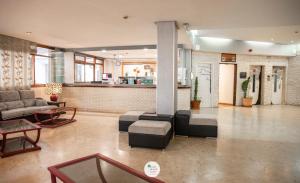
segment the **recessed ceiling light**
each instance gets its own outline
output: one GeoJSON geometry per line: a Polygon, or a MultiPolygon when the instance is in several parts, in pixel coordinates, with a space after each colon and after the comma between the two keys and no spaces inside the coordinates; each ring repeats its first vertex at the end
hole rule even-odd
{"type": "Polygon", "coordinates": [[[100,52],[104,52],[102,53],[106,52],[108,52],[104,49],[100,52]]]}
{"type": "Polygon", "coordinates": [[[26,35],[31,35],[33,33],[31,32],[26,32],[26,35]]]}

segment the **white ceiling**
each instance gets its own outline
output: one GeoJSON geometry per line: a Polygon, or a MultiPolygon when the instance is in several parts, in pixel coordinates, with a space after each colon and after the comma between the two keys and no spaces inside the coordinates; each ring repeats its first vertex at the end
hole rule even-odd
{"type": "Polygon", "coordinates": [[[293,36],[294,28],[299,30],[300,20],[300,0],[179,0],[87,0],[0,0],[0,33],[37,42],[43,44],[65,48],[80,47],[111,46],[131,45],[156,44],[156,26],[153,22],[167,20],[174,20],[178,22],[179,26],[179,43],[186,44],[190,44],[189,38],[182,27],[183,22],[188,22],[193,29],[203,30],[205,35],[212,35],[251,40],[252,39],[264,41],[270,39],[270,35],[280,42],[289,42],[293,36]],[[126,15],[130,16],[126,21],[122,17],[126,15]],[[26,35],[26,32],[32,32],[32,35],[26,35]]]}
{"type": "Polygon", "coordinates": [[[240,40],[255,41],[272,42],[282,44],[287,44],[300,43],[300,25],[296,25],[294,26],[272,27],[268,27],[248,28],[226,29],[222,29],[214,30],[216,29],[196,30],[192,30],[193,34],[193,36],[206,37],[231,38],[229,39],[240,40]]]}
{"type": "Polygon", "coordinates": [[[157,56],[157,50],[155,49],[147,49],[143,50],[139,49],[140,50],[111,50],[103,52],[104,51],[93,51],[81,52],[84,53],[101,57],[105,58],[114,59],[118,58],[119,59],[124,60],[128,59],[133,60],[131,59],[138,60],[143,60],[141,61],[150,60],[155,61],[157,56]]]}

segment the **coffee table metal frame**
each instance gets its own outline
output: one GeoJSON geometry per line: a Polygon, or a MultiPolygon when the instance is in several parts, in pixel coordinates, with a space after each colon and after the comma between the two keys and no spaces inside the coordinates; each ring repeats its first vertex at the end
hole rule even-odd
{"type": "MultiPolygon", "coordinates": [[[[41,150],[41,147],[37,145],[38,142],[40,138],[41,128],[39,125],[36,125],[32,123],[25,119],[17,119],[18,121],[21,120],[26,123],[27,123],[33,127],[32,129],[25,129],[15,130],[7,132],[0,128],[0,134],[1,134],[3,138],[1,141],[1,150],[0,155],[2,158],[18,154],[28,152],[39,150],[41,150]],[[23,138],[25,139],[24,143],[25,143],[28,142],[34,146],[30,148],[25,148],[25,144],[24,144],[24,148],[22,150],[18,150],[9,152],[5,152],[5,148],[7,144],[6,144],[8,140],[14,139],[18,139],[19,138],[23,138]],[[35,140],[29,137],[27,134],[28,131],[37,131],[37,135],[35,140]],[[7,137],[9,134],[22,133],[23,131],[24,136],[19,137],[7,138],[7,137]]],[[[3,122],[7,123],[11,121],[17,121],[15,120],[10,120],[6,121],[0,121],[0,123],[3,122]]]]}
{"type": "Polygon", "coordinates": [[[56,178],[60,179],[62,182],[67,183],[76,183],[58,169],[68,166],[85,161],[90,159],[97,158],[98,158],[106,162],[127,172],[144,180],[150,183],[164,183],[164,182],[156,178],[146,176],[145,174],[132,168],[117,161],[107,157],[99,153],[91,155],[88,156],[73,160],[69,161],[63,163],[48,167],[49,172],[50,170],[51,178],[51,182],[53,183],[57,183],[57,179],[56,178]]]}
{"type": "Polygon", "coordinates": [[[44,128],[54,128],[70,123],[77,121],[74,118],[76,114],[77,109],[73,107],[59,107],[59,108],[44,110],[40,111],[36,111],[34,114],[35,119],[38,123],[37,124],[44,128]],[[72,117],[68,119],[64,118],[60,118],[61,114],[63,114],[67,111],[73,111],[72,117]],[[46,115],[50,117],[49,119],[44,120],[40,120],[39,115],[46,115]]]}

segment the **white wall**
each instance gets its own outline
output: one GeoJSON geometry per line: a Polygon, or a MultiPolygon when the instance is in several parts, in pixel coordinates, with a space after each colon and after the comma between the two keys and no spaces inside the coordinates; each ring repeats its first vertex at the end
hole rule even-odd
{"type": "Polygon", "coordinates": [[[264,72],[262,80],[263,84],[262,93],[262,104],[266,105],[271,104],[272,88],[272,72],[273,66],[282,66],[287,68],[288,66],[288,57],[265,56],[244,55],[237,55],[237,65],[238,63],[237,70],[237,84],[236,101],[236,105],[241,105],[242,103],[243,92],[241,88],[241,83],[246,79],[240,79],[239,77],[239,73],[242,72],[247,72],[247,77],[249,76],[250,72],[250,66],[253,65],[263,66],[264,68],[264,72]],[[268,76],[270,76],[270,80],[268,80],[268,76]]]}
{"type": "MultiPolygon", "coordinates": [[[[241,83],[246,79],[240,79],[239,76],[240,72],[246,72],[248,77],[250,73],[250,65],[259,65],[264,66],[265,73],[263,80],[264,84],[263,93],[263,99],[262,104],[266,105],[271,104],[272,82],[272,78],[268,81],[267,78],[268,75],[272,77],[272,71],[273,66],[281,66],[286,67],[288,72],[288,57],[278,56],[269,56],[247,55],[237,55],[237,77],[236,100],[236,105],[241,105],[242,103],[243,92],[241,88],[241,83]]],[[[219,102],[219,64],[221,60],[221,54],[219,53],[193,51],[192,56],[192,71],[197,63],[212,63],[213,67],[212,80],[212,87],[213,107],[217,107],[219,102]]],[[[193,94],[193,89],[192,92],[193,94]]]]}
{"type": "Polygon", "coordinates": [[[219,84],[219,103],[229,104],[233,104],[233,100],[234,84],[234,65],[232,64],[220,64],[219,84]]]}
{"type": "MultiPolygon", "coordinates": [[[[193,51],[192,54],[192,71],[193,75],[195,75],[195,68],[197,65],[198,64],[204,63],[208,63],[212,64],[212,106],[210,107],[216,107],[218,106],[219,90],[219,62],[221,59],[221,55],[220,53],[202,52],[197,51],[193,51]]],[[[194,92],[194,86],[192,88],[192,95],[194,92]]],[[[194,81],[195,77],[194,77],[192,83],[193,86],[194,84],[194,81]]]]}
{"type": "Polygon", "coordinates": [[[261,42],[247,41],[236,40],[226,39],[199,37],[197,39],[195,44],[200,46],[198,49],[201,51],[211,52],[226,53],[246,54],[253,55],[257,55],[288,56],[295,56],[296,54],[296,45],[285,45],[261,42]],[[249,52],[249,49],[252,49],[252,52],[249,52]]]}
{"type": "Polygon", "coordinates": [[[294,57],[290,58],[288,64],[289,64],[289,68],[287,73],[288,77],[287,82],[287,103],[289,104],[296,105],[300,105],[300,56],[296,56],[298,57],[294,57]]]}

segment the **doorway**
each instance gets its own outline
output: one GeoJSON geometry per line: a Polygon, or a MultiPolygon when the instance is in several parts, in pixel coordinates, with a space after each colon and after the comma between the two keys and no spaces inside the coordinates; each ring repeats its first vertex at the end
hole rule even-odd
{"type": "Polygon", "coordinates": [[[219,71],[220,69],[219,76],[219,104],[231,105],[235,105],[236,103],[236,91],[237,69],[237,65],[235,64],[230,64],[220,63],[219,71]]]}
{"type": "Polygon", "coordinates": [[[274,66],[272,69],[272,86],[271,90],[272,90],[271,104],[277,105],[284,104],[284,99],[285,93],[284,95],[285,89],[285,67],[278,66],[274,66]]]}
{"type": "MultiPolygon", "coordinates": [[[[206,63],[199,63],[193,67],[194,71],[192,72],[194,73],[193,80],[193,92],[194,90],[194,88],[195,78],[198,77],[198,95],[201,101],[201,107],[212,107],[213,104],[212,99],[212,64],[206,63]]],[[[194,95],[194,91],[193,93],[192,91],[192,95],[194,95]]]]}

